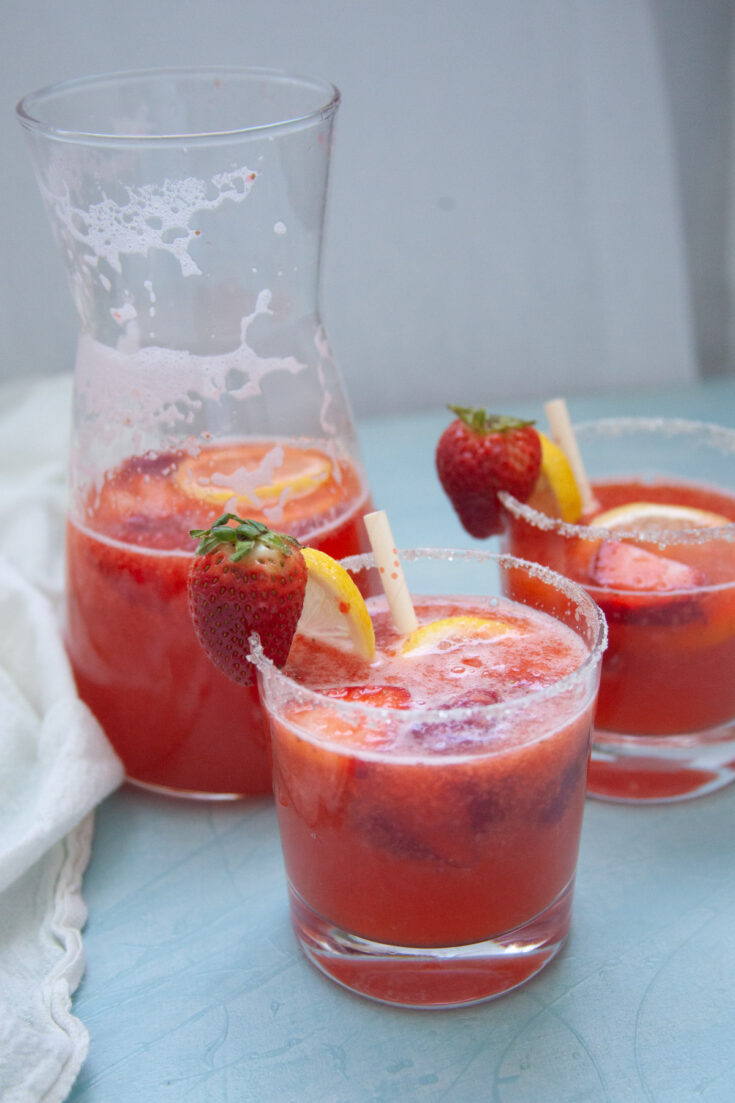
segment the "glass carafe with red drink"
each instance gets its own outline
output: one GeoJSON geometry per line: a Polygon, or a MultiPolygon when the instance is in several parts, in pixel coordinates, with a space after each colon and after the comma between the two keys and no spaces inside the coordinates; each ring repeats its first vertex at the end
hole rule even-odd
{"type": "Polygon", "coordinates": [[[369,504],[351,413],[319,312],[319,275],[332,131],[340,93],[329,83],[271,71],[224,68],[127,73],[69,82],[27,96],[18,106],[42,194],[66,265],[80,322],[75,375],[67,551],[66,641],[80,691],[123,760],[129,778],[156,789],[205,797],[233,797],[270,791],[269,754],[256,690],[231,683],[210,664],[197,643],[187,609],[186,579],[195,544],[189,530],[206,527],[225,511],[259,519],[339,558],[366,549],[361,519],[369,504]]]}

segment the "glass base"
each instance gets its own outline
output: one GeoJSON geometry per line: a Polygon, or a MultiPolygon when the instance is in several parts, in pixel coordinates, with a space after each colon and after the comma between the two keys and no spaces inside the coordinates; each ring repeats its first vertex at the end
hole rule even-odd
{"type": "Polygon", "coordinates": [[[687,800],[713,792],[735,781],[735,721],[713,729],[693,734],[666,736],[640,736],[597,730],[593,734],[592,751],[588,777],[587,795],[599,799],[624,803],[661,803],[687,800]]]}
{"type": "Polygon", "coordinates": [[[475,1004],[496,998],[526,982],[547,965],[561,950],[569,933],[574,880],[545,911],[523,925],[487,941],[453,947],[419,948],[385,944],[356,936],[331,924],[311,909],[289,884],[292,923],[296,936],[306,956],[319,970],[341,986],[378,1002],[416,1009],[445,1009],[475,1004]]]}

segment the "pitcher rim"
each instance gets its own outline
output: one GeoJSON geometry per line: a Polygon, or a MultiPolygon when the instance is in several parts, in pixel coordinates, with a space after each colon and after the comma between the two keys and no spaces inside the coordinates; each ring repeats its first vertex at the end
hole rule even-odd
{"type": "Polygon", "coordinates": [[[157,67],[106,72],[55,82],[24,95],[16,104],[16,114],[21,125],[28,131],[55,140],[80,144],[115,145],[203,143],[221,140],[229,140],[302,127],[328,117],[336,111],[341,99],[340,91],[332,82],[323,78],[275,67],[237,66],[227,65],[219,66],[198,66],[157,67]],[[44,121],[39,110],[42,104],[66,94],[117,82],[140,83],[161,78],[205,78],[209,75],[214,81],[222,77],[259,78],[273,82],[288,82],[325,93],[318,107],[268,122],[229,128],[218,128],[149,133],[112,133],[106,129],[66,127],[44,121]]]}

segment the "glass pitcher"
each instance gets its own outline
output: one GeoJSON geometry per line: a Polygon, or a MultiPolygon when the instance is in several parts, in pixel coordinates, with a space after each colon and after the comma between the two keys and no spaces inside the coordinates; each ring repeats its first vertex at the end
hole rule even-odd
{"type": "Polygon", "coordinates": [[[268,70],[224,68],[123,73],[68,82],[26,96],[18,106],[40,188],[67,268],[80,323],[75,374],[67,550],[66,639],[79,690],[122,758],[130,779],[152,788],[205,797],[234,797],[271,791],[268,748],[256,690],[231,684],[202,654],[189,619],[185,581],[195,544],[189,530],[207,526],[224,511],[259,519],[339,558],[367,548],[361,517],[370,506],[349,406],[318,310],[319,273],[331,142],[340,93],[329,83],[268,70]]]}

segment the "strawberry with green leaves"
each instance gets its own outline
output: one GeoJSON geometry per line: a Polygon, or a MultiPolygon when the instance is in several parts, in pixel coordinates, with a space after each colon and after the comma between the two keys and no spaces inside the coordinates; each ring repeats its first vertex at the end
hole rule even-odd
{"type": "Polygon", "coordinates": [[[188,596],[190,613],[199,642],[212,662],[234,681],[247,686],[255,681],[255,668],[248,659],[250,634],[258,633],[265,654],[278,666],[284,666],[303,606],[307,572],[299,542],[293,537],[274,532],[260,522],[242,519],[228,512],[217,519],[208,530],[192,530],[191,535],[200,541],[188,576],[188,596]]]}
{"type": "Polygon", "coordinates": [[[485,538],[501,532],[502,526],[501,505],[498,498],[498,491],[506,491],[523,503],[529,498],[537,481],[541,464],[541,441],[531,421],[487,413],[485,409],[448,406],[457,416],[441,435],[436,452],[436,467],[441,484],[466,531],[476,538],[485,538]]]}

